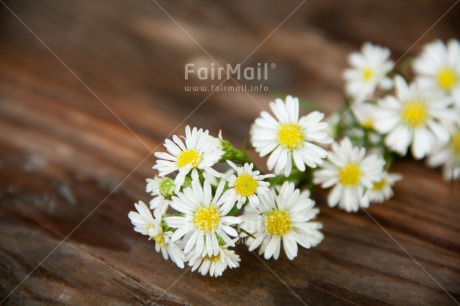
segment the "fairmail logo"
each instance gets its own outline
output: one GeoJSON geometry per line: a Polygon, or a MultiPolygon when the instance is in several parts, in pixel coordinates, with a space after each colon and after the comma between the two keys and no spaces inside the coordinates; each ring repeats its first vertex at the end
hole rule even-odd
{"type": "Polygon", "coordinates": [[[230,65],[229,63],[225,65],[219,65],[212,63],[208,66],[199,66],[197,67],[195,63],[187,63],[184,67],[184,76],[185,80],[189,80],[191,77],[195,77],[200,80],[231,80],[231,79],[252,81],[253,80],[268,80],[270,70],[274,70],[276,68],[276,64],[272,63],[259,63],[254,67],[248,66],[243,68],[241,64],[230,65]]]}

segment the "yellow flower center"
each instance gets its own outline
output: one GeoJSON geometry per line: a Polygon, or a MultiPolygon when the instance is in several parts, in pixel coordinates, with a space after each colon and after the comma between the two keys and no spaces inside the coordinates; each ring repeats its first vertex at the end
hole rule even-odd
{"type": "Polygon", "coordinates": [[[452,149],[456,155],[460,155],[460,130],[453,135],[452,134],[451,145],[452,149]]]}
{"type": "Polygon", "coordinates": [[[453,69],[446,67],[441,69],[440,70],[437,75],[437,82],[439,86],[440,87],[444,90],[448,91],[454,87],[458,80],[458,76],[455,73],[453,69]]]}
{"type": "Polygon", "coordinates": [[[429,117],[429,113],[425,104],[419,101],[409,101],[403,106],[402,111],[402,120],[405,124],[410,126],[414,128],[425,124],[429,117]]]}
{"type": "Polygon", "coordinates": [[[361,174],[361,170],[358,165],[354,164],[349,164],[341,169],[339,173],[339,177],[340,181],[343,185],[350,186],[355,186],[360,182],[361,174]]]}
{"type": "Polygon", "coordinates": [[[293,124],[289,123],[290,124],[282,124],[278,131],[278,138],[280,145],[289,150],[299,149],[301,147],[305,137],[304,136],[301,126],[297,124],[293,124]]]}
{"type": "Polygon", "coordinates": [[[363,78],[365,82],[371,81],[370,80],[374,75],[374,71],[372,69],[368,68],[366,68],[365,70],[364,68],[363,74],[363,78]]]}
{"type": "Polygon", "coordinates": [[[287,211],[283,210],[276,209],[265,214],[266,227],[267,231],[270,235],[283,236],[290,232],[292,228],[292,223],[290,215],[287,211]]]}
{"type": "Polygon", "coordinates": [[[181,168],[190,164],[195,168],[196,168],[201,161],[202,157],[200,153],[194,149],[188,149],[180,153],[177,159],[177,164],[179,168],[181,168]]]}
{"type": "Polygon", "coordinates": [[[235,190],[239,195],[248,197],[249,196],[253,195],[256,191],[258,184],[256,180],[248,174],[244,174],[239,176],[236,180],[235,185],[235,190]]]}
{"type": "Polygon", "coordinates": [[[194,222],[196,227],[197,227],[206,233],[210,233],[216,229],[220,221],[220,214],[216,206],[207,206],[205,207],[200,208],[195,212],[194,217],[194,222]]]}
{"type": "Polygon", "coordinates": [[[373,183],[373,190],[378,191],[382,190],[387,184],[387,182],[386,178],[381,179],[380,181],[373,183]]]}
{"type": "Polygon", "coordinates": [[[160,246],[164,247],[166,246],[163,233],[160,233],[154,237],[154,239],[160,246]]]}
{"type": "Polygon", "coordinates": [[[204,259],[212,262],[216,262],[220,261],[220,254],[219,254],[215,256],[205,256],[204,259]]]}
{"type": "Polygon", "coordinates": [[[365,118],[367,119],[363,120],[361,124],[363,128],[369,129],[373,128],[374,122],[371,118],[365,118]]]}

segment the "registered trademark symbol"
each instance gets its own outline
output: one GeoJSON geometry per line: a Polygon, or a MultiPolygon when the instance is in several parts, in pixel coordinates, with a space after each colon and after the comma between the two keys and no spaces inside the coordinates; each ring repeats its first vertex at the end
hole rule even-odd
{"type": "Polygon", "coordinates": [[[276,69],[276,64],[275,63],[271,63],[270,67],[272,70],[276,69]]]}

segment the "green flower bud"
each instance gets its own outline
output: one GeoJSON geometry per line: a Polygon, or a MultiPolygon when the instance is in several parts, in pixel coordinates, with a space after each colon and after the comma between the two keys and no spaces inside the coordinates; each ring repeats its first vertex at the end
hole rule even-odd
{"type": "Polygon", "coordinates": [[[174,191],[175,187],[174,182],[171,178],[165,178],[160,182],[159,186],[160,192],[164,197],[169,199],[170,197],[174,195],[174,191]]]}

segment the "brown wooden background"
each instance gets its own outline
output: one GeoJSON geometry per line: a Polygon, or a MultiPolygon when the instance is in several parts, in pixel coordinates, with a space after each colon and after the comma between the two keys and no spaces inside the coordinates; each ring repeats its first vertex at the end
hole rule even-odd
{"type": "Polygon", "coordinates": [[[317,103],[327,113],[341,106],[341,71],[346,65],[346,55],[367,40],[392,47],[394,60],[407,53],[415,56],[422,44],[437,38],[459,37],[460,4],[441,17],[456,2],[444,0],[361,0],[339,1],[326,0],[288,1],[131,1],[127,0],[105,1],[1,1],[0,8],[0,298],[7,304],[169,304],[301,305],[305,304],[344,305],[348,304],[455,305],[460,299],[460,196],[458,185],[445,184],[438,171],[425,168],[422,162],[407,160],[395,166],[406,178],[396,188],[396,197],[384,204],[371,207],[367,213],[350,214],[325,206],[325,192],[315,193],[326,238],[320,246],[311,250],[302,250],[296,260],[263,261],[240,245],[241,269],[226,271],[223,278],[213,279],[178,269],[155,252],[153,243],[133,232],[127,214],[138,199],[149,200],[144,191],[146,177],[151,177],[154,159],[150,152],[158,149],[164,138],[174,132],[181,133],[186,124],[209,128],[214,135],[222,128],[225,136],[238,143],[246,138],[250,124],[271,99],[271,93],[214,93],[203,102],[209,93],[185,93],[182,67],[189,62],[211,61],[196,42],[219,62],[236,64],[255,51],[245,62],[249,67],[261,62],[276,63],[277,67],[264,84],[274,91],[289,93],[317,103]]]}

